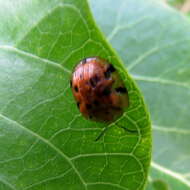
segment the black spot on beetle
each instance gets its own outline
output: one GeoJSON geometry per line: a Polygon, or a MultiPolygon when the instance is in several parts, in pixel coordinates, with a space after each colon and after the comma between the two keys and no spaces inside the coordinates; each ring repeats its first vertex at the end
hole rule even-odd
{"type": "Polygon", "coordinates": [[[109,79],[111,76],[111,72],[107,71],[103,73],[105,74],[104,75],[106,79],[109,79]]]}
{"type": "Polygon", "coordinates": [[[97,83],[101,80],[100,79],[97,75],[94,76],[90,78],[90,83],[92,87],[96,87],[97,83]]]}
{"type": "Polygon", "coordinates": [[[89,109],[93,108],[92,107],[90,104],[86,104],[86,108],[89,109]]]}
{"type": "Polygon", "coordinates": [[[117,111],[121,111],[122,109],[122,108],[114,106],[113,105],[112,109],[117,111]]]}
{"type": "Polygon", "coordinates": [[[116,70],[112,64],[109,64],[107,71],[111,72],[111,73],[116,71],[116,70]]]}
{"type": "Polygon", "coordinates": [[[77,93],[78,92],[78,88],[79,87],[75,86],[74,89],[77,93]]]}
{"type": "Polygon", "coordinates": [[[80,102],[77,102],[77,106],[79,109],[80,106],[80,102]]]}
{"type": "Polygon", "coordinates": [[[116,71],[112,64],[109,64],[108,68],[107,69],[105,73],[104,71],[104,75],[106,79],[109,79],[111,77],[111,73],[116,71]]]}
{"type": "Polygon", "coordinates": [[[98,100],[94,100],[93,104],[96,106],[99,106],[100,104],[98,100]]]}
{"type": "Polygon", "coordinates": [[[110,88],[105,88],[102,92],[103,95],[106,96],[110,95],[111,92],[110,88]]]}
{"type": "Polygon", "coordinates": [[[83,64],[85,64],[87,61],[88,60],[84,59],[80,62],[83,64]]]}
{"type": "Polygon", "coordinates": [[[121,93],[127,93],[127,89],[124,87],[117,87],[119,88],[115,88],[116,92],[121,93]]]}

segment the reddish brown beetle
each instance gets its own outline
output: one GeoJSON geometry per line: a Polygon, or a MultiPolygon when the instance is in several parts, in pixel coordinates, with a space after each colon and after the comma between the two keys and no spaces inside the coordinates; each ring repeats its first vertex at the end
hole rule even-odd
{"type": "Polygon", "coordinates": [[[91,57],[83,60],[76,66],[72,75],[71,82],[71,86],[73,94],[77,103],[77,105],[80,111],[85,118],[99,122],[111,123],[121,116],[123,113],[125,108],[129,107],[129,101],[127,88],[125,86],[118,73],[112,64],[109,63],[105,60],[98,57],[91,57]]]}

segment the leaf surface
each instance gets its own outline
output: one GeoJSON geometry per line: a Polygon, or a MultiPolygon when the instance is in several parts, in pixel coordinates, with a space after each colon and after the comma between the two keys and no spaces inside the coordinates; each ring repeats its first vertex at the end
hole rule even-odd
{"type": "Polygon", "coordinates": [[[141,94],[133,81],[123,67],[120,60],[99,31],[91,16],[87,2],[83,0],[32,0],[9,0],[5,1],[1,0],[0,5],[0,154],[0,190],[61,190],[65,189],[76,190],[131,190],[142,189],[146,181],[150,159],[151,147],[150,120],[141,94]],[[129,93],[130,106],[122,117],[118,119],[117,124],[137,130],[136,134],[127,133],[114,122],[110,125],[88,121],[83,118],[78,110],[69,86],[70,77],[74,66],[82,59],[91,56],[99,56],[106,59],[116,67],[125,83],[129,93]],[[95,143],[95,139],[105,127],[110,127],[102,139],[95,143]]]}
{"type": "MultiPolygon", "coordinates": [[[[190,22],[185,16],[178,12],[159,2],[148,0],[118,0],[117,2],[113,0],[91,0],[91,7],[98,23],[106,35],[108,40],[118,52],[131,76],[137,81],[144,95],[150,111],[153,125],[153,158],[150,179],[152,182],[160,180],[167,185],[169,189],[176,190],[185,190],[190,188],[190,150],[189,146],[190,130],[190,114],[189,110],[190,106],[190,52],[190,22]]],[[[156,188],[151,185],[150,190],[156,188]]]]}

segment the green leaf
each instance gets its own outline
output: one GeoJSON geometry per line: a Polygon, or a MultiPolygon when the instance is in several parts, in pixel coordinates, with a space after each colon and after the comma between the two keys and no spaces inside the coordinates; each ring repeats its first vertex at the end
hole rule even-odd
{"type": "Polygon", "coordinates": [[[150,120],[141,94],[119,59],[97,28],[91,16],[87,2],[83,0],[9,0],[5,1],[0,0],[0,154],[0,190],[61,190],[65,189],[76,190],[126,190],[142,189],[147,179],[147,171],[150,163],[151,145],[150,120]],[[69,87],[72,68],[82,59],[90,56],[99,56],[114,64],[118,70],[128,89],[130,105],[122,117],[108,126],[103,123],[97,123],[85,120],[79,112],[69,87]],[[103,138],[95,143],[95,139],[105,127],[109,127],[103,138]],[[128,133],[116,125],[118,125],[137,130],[136,134],[128,133]]]}
{"type": "Polygon", "coordinates": [[[149,182],[149,187],[147,188],[150,188],[152,190],[169,190],[168,186],[164,181],[160,180],[156,180],[152,181],[150,184],[149,182]]]}
{"type": "Polygon", "coordinates": [[[166,183],[161,180],[154,180],[153,182],[153,186],[155,189],[156,190],[168,190],[168,187],[166,183]]]}
{"type": "Polygon", "coordinates": [[[189,116],[190,100],[190,33],[190,23],[188,19],[180,13],[170,8],[164,4],[149,0],[118,0],[117,2],[113,0],[91,0],[91,4],[96,20],[112,45],[117,50],[125,64],[127,69],[131,75],[138,83],[144,95],[150,109],[153,126],[154,142],[153,157],[150,181],[161,180],[167,184],[169,189],[176,190],[186,190],[190,189],[190,150],[189,146],[190,130],[189,126],[190,120],[189,116]]]}

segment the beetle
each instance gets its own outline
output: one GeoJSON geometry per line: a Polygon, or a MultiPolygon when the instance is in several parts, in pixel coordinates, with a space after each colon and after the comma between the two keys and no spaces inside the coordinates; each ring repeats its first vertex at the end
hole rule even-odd
{"type": "MultiPolygon", "coordinates": [[[[111,123],[120,117],[123,113],[125,109],[129,107],[129,100],[128,91],[124,83],[120,77],[118,72],[113,65],[104,59],[97,57],[92,57],[86,58],[80,61],[78,65],[74,69],[70,82],[71,89],[78,107],[83,116],[87,119],[93,120],[99,122],[103,122],[108,124],[111,123]]],[[[130,130],[124,128],[128,131],[130,130]]],[[[99,135],[102,136],[103,134],[99,135]]],[[[100,137],[96,138],[99,139],[100,137]]]]}

